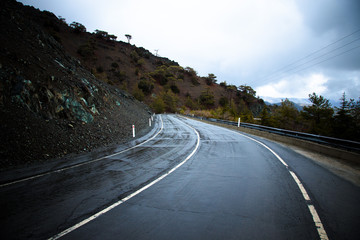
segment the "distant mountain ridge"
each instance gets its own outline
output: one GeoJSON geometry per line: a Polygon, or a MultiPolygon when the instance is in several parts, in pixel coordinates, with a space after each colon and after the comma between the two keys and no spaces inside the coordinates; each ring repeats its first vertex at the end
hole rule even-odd
{"type": "MultiPolygon", "coordinates": [[[[299,106],[298,110],[303,108],[305,106],[313,104],[306,98],[287,98],[287,99],[292,102],[298,106],[299,106]]],[[[286,98],[282,98],[268,97],[262,97],[267,105],[277,105],[281,104],[281,101],[286,99],[286,98]]],[[[334,107],[339,107],[340,105],[340,101],[336,101],[329,99],[331,100],[329,100],[333,108],[334,107]]]]}

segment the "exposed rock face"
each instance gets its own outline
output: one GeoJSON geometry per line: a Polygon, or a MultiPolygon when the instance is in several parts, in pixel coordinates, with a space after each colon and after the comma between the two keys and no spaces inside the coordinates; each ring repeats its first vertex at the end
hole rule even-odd
{"type": "Polygon", "coordinates": [[[148,108],[127,93],[98,80],[87,70],[81,65],[79,60],[67,54],[60,43],[52,36],[43,30],[41,26],[32,20],[36,14],[42,15],[38,11],[11,0],[3,0],[0,4],[0,23],[2,27],[0,37],[0,136],[1,140],[0,149],[0,167],[5,167],[64,156],[69,153],[75,153],[86,151],[106,145],[127,141],[131,135],[131,124],[137,124],[137,130],[146,129],[150,112],[148,108]]]}

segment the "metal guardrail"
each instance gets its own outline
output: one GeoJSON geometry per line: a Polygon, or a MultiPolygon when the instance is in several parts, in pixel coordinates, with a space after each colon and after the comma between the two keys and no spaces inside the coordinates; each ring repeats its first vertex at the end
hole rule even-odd
{"type": "MultiPolygon", "coordinates": [[[[360,153],[360,142],[323,136],[300,132],[270,127],[261,125],[246,123],[240,123],[240,126],[243,127],[276,134],[284,136],[291,137],[303,140],[305,140],[329,146],[346,150],[354,152],[360,153]]],[[[188,115],[187,116],[213,122],[221,123],[234,126],[238,126],[237,122],[225,120],[210,118],[196,116],[188,115]]]]}

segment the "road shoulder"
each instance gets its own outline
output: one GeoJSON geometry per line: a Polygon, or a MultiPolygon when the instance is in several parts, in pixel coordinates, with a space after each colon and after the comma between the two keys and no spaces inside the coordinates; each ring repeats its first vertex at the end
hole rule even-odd
{"type": "MultiPolygon", "coordinates": [[[[240,132],[255,135],[261,138],[267,139],[289,148],[298,153],[304,156],[327,169],[338,176],[360,187],[360,162],[349,161],[336,157],[329,156],[319,152],[312,150],[310,150],[304,147],[300,147],[285,141],[279,141],[271,137],[266,137],[262,131],[254,130],[250,133],[246,131],[241,127],[232,126],[224,124],[205,121],[204,120],[194,119],[195,120],[201,121],[206,123],[215,125],[229,129],[235,130],[240,132]]],[[[281,136],[283,138],[287,138],[282,136],[281,136]]]]}

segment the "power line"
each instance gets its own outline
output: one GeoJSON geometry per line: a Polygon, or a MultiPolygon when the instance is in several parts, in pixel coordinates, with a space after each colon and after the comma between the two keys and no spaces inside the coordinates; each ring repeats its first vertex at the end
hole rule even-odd
{"type": "Polygon", "coordinates": [[[360,44],[359,46],[357,46],[346,51],[338,54],[334,56],[330,57],[326,59],[316,63],[303,69],[301,69],[293,73],[295,73],[300,72],[312,67],[327,61],[337,57],[345,54],[354,50],[358,48],[360,48],[360,44]]]}
{"type": "MultiPolygon", "coordinates": [[[[355,42],[360,40],[360,38],[358,38],[354,40],[341,46],[331,50],[321,55],[307,61],[301,64],[291,68],[281,73],[284,74],[290,72],[297,69],[298,68],[310,63],[321,58],[330,54],[351,44],[355,42]]],[[[339,54],[336,56],[344,55],[342,54],[343,53],[339,54]]],[[[348,52],[350,51],[346,51],[346,53],[348,52]]],[[[329,58],[332,59],[333,57],[329,58]]],[[[317,65],[319,64],[314,64],[317,65]]],[[[309,66],[308,68],[310,68],[309,66]]],[[[270,79],[272,79],[271,77],[270,79]]]]}
{"type": "MultiPolygon", "coordinates": [[[[355,31],[319,49],[285,66],[280,68],[267,76],[265,78],[261,79],[262,81],[267,80],[271,80],[275,78],[279,78],[280,76],[292,71],[294,71],[299,72],[304,70],[297,70],[297,68],[301,67],[327,55],[345,47],[359,40],[360,40],[360,38],[355,39],[350,42],[345,43],[342,45],[334,49],[330,49],[326,52],[319,56],[315,55],[330,47],[354,35],[359,32],[360,32],[360,29],[359,29],[355,31]],[[301,63],[302,61],[307,60],[305,59],[310,59],[305,62],[301,63]],[[313,56],[315,57],[311,58],[309,58],[313,56]],[[300,62],[301,64],[299,65],[300,62]]],[[[320,62],[304,68],[302,69],[307,69],[314,66],[326,61],[327,61],[335,57],[331,57],[321,62],[320,62]]],[[[336,55],[336,56],[337,57],[344,54],[348,52],[350,52],[350,50],[343,52],[336,55]]],[[[359,47],[357,47],[350,49],[353,50],[359,47]]]]}

